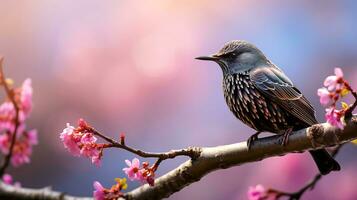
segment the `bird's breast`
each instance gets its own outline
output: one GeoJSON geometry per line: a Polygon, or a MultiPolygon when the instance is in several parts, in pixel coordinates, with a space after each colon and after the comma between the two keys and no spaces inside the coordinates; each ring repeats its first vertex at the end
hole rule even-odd
{"type": "Polygon", "coordinates": [[[284,129],[288,128],[287,117],[278,105],[272,101],[266,98],[254,85],[251,80],[248,72],[226,75],[223,80],[223,86],[224,96],[227,104],[229,108],[237,118],[247,125],[254,129],[258,131],[267,131],[277,133],[284,129]]]}

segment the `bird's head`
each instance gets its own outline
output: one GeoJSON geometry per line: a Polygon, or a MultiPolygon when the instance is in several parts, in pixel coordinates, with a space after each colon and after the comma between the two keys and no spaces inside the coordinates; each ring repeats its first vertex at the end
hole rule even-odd
{"type": "Polygon", "coordinates": [[[248,42],[241,40],[236,40],[226,43],[223,48],[216,53],[209,56],[198,57],[195,59],[202,60],[206,60],[213,61],[219,64],[222,69],[224,74],[227,74],[243,72],[264,64],[268,63],[269,61],[261,51],[256,47],[248,42]]]}

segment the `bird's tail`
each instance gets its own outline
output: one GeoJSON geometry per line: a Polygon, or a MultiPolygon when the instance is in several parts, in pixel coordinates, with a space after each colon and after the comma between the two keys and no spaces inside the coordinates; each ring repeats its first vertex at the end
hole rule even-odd
{"type": "Polygon", "coordinates": [[[316,150],[313,150],[309,151],[313,158],[319,170],[322,175],[325,175],[331,172],[332,171],[338,171],[340,170],[340,166],[337,161],[336,162],[332,156],[324,149],[320,149],[316,150]]]}

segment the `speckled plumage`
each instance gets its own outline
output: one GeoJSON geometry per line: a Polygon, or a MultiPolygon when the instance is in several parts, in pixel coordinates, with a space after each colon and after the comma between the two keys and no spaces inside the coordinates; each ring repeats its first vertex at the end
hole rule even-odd
{"type": "Polygon", "coordinates": [[[251,81],[248,73],[238,73],[236,74],[229,74],[224,77],[223,82],[223,86],[224,96],[227,104],[229,108],[237,118],[250,127],[258,131],[267,131],[275,133],[278,133],[290,127],[287,120],[289,116],[275,103],[267,100],[261,93],[254,85],[251,81]]]}
{"type": "MultiPolygon", "coordinates": [[[[306,123],[287,111],[280,105],[258,89],[252,81],[250,77],[250,71],[240,73],[230,74],[224,75],[223,86],[224,97],[229,108],[237,118],[250,127],[258,131],[266,131],[274,133],[281,133],[285,130],[292,128],[294,131],[308,126],[311,124],[306,123]]],[[[309,112],[314,112],[312,108],[309,112]]]]}

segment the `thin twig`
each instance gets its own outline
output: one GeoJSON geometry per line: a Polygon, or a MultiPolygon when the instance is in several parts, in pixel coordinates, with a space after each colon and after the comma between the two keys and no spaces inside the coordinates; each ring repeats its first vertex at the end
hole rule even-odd
{"type": "Polygon", "coordinates": [[[94,134],[100,137],[106,141],[110,143],[104,147],[109,148],[111,147],[123,149],[139,156],[145,158],[157,158],[157,160],[153,166],[153,168],[155,172],[161,162],[167,159],[171,159],[175,158],[179,156],[187,156],[191,158],[192,159],[196,159],[199,155],[199,151],[194,147],[189,147],[185,149],[175,150],[171,150],[167,152],[158,152],[160,153],[152,152],[147,152],[137,149],[131,147],[126,144],[123,139],[119,142],[103,134],[92,127],[89,127],[90,131],[94,134]]]}
{"type": "Polygon", "coordinates": [[[0,177],[2,177],[5,172],[6,169],[10,163],[11,158],[16,140],[17,131],[20,124],[19,119],[19,108],[17,103],[16,102],[13,91],[9,86],[6,80],[3,70],[3,58],[0,58],[0,81],[4,88],[7,96],[13,105],[15,110],[15,126],[14,131],[12,134],[11,144],[10,145],[9,152],[5,157],[3,161],[3,163],[0,168],[0,177]]]}

